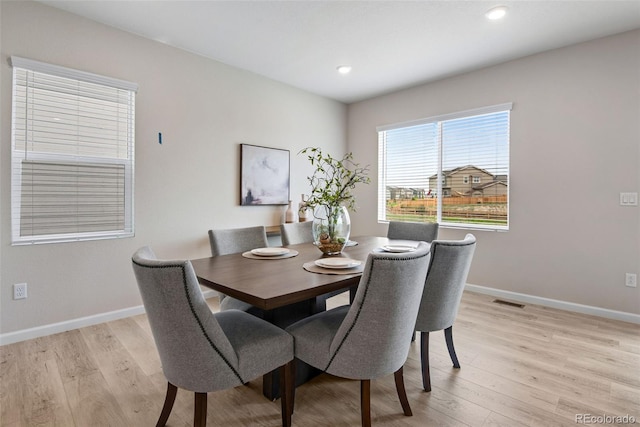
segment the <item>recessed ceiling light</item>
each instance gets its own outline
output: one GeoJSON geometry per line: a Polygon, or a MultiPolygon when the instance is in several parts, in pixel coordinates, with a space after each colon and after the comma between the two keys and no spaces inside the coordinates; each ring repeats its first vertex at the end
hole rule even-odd
{"type": "Polygon", "coordinates": [[[348,65],[342,65],[337,67],[337,71],[341,74],[347,74],[351,71],[352,67],[348,65]]]}
{"type": "Polygon", "coordinates": [[[486,18],[490,20],[498,20],[504,18],[507,12],[508,8],[505,6],[496,6],[496,7],[489,9],[485,14],[486,18]]]}

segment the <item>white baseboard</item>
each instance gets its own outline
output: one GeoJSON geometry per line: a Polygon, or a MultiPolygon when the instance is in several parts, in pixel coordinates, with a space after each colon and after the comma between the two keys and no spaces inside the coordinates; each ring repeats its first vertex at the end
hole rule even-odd
{"type": "Polygon", "coordinates": [[[469,291],[484,294],[515,301],[529,303],[557,309],[585,314],[632,323],[640,324],[640,315],[597,307],[540,297],[476,285],[470,284],[466,284],[465,289],[469,291]]]}
{"type": "MultiPolygon", "coordinates": [[[[66,321],[17,331],[0,334],[0,346],[54,334],[107,322],[145,313],[144,306],[140,306],[132,307],[80,318],[73,319],[66,321]]],[[[211,289],[203,292],[205,298],[215,297],[219,294],[211,289]]]]}

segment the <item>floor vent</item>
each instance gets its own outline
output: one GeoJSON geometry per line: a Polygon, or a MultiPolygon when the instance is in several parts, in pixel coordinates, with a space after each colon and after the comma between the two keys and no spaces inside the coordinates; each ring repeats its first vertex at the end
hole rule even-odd
{"type": "Polygon", "coordinates": [[[499,304],[520,308],[524,308],[525,307],[524,304],[521,304],[507,301],[498,299],[497,299],[492,302],[499,304]]]}

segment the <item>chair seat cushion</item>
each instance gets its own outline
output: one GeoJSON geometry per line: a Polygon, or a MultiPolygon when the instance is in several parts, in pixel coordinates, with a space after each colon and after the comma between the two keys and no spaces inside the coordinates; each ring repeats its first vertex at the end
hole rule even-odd
{"type": "Polygon", "coordinates": [[[323,312],[319,313],[295,323],[286,329],[295,339],[295,356],[299,359],[316,368],[325,371],[330,361],[330,348],[332,341],[349,310],[350,306],[346,305],[323,312]]]}
{"type": "Polygon", "coordinates": [[[225,296],[221,301],[220,306],[220,311],[232,310],[233,309],[242,311],[246,312],[250,310],[253,306],[252,305],[229,296],[225,296]]]}
{"type": "Polygon", "coordinates": [[[293,339],[291,335],[278,327],[245,312],[237,310],[229,310],[214,314],[224,332],[228,338],[238,357],[238,365],[237,370],[244,382],[254,379],[285,364],[293,359],[293,339]]]}

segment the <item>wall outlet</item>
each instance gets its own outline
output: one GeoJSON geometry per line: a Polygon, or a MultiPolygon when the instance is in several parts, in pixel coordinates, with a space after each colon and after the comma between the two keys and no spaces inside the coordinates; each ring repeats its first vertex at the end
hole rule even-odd
{"type": "Polygon", "coordinates": [[[625,286],[630,287],[637,287],[637,275],[632,273],[626,273],[625,284],[625,286]]]}
{"type": "Polygon", "coordinates": [[[623,206],[638,206],[638,193],[636,192],[621,192],[620,195],[620,205],[623,206]]]}
{"type": "Polygon", "coordinates": [[[25,283],[21,283],[19,284],[14,284],[13,287],[13,296],[14,300],[23,299],[27,298],[27,284],[25,283]]]}

